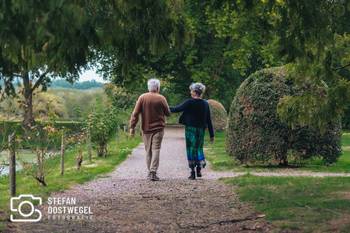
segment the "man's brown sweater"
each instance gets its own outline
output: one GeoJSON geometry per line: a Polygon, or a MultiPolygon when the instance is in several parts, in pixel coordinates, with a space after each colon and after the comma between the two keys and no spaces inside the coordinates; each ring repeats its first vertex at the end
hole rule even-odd
{"type": "Polygon", "coordinates": [[[133,129],[136,127],[139,118],[139,114],[141,114],[142,122],[142,129],[143,133],[147,134],[151,133],[158,132],[164,129],[165,125],[165,116],[169,116],[170,112],[168,104],[165,97],[157,93],[153,92],[149,92],[141,95],[138,99],[133,112],[131,116],[130,123],[130,128],[133,129]]]}

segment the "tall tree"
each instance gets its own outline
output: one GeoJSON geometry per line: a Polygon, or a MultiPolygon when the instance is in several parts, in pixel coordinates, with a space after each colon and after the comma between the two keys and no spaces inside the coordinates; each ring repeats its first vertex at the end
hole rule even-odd
{"type": "Polygon", "coordinates": [[[331,1],[317,0],[313,1],[303,0],[269,0],[263,1],[245,0],[243,1],[214,1],[210,9],[211,15],[219,37],[228,35],[239,43],[243,44],[248,41],[248,49],[253,48],[255,43],[259,45],[261,53],[267,54],[264,59],[267,66],[272,65],[270,57],[278,60],[283,64],[290,64],[290,68],[294,75],[294,80],[302,91],[301,95],[282,99],[279,108],[279,115],[290,124],[298,123],[321,127],[331,120],[337,120],[344,112],[346,104],[350,99],[350,83],[345,74],[349,72],[349,56],[350,52],[349,40],[346,40],[350,31],[350,25],[348,21],[350,14],[350,0],[337,0],[331,1]],[[262,27],[257,28],[255,33],[251,29],[257,22],[261,22],[265,25],[264,32],[259,31],[262,27]],[[242,25],[246,25],[245,30],[239,30],[242,25]]]}
{"type": "Polygon", "coordinates": [[[135,54],[144,49],[148,49],[154,53],[158,52],[161,44],[166,45],[167,35],[172,31],[167,27],[160,27],[158,22],[171,23],[168,17],[162,18],[168,11],[168,1],[132,0],[134,1],[118,0],[86,1],[82,0],[73,1],[65,0],[58,1],[54,0],[41,1],[34,0],[5,0],[0,3],[0,90],[2,95],[14,93],[14,80],[19,79],[23,89],[24,102],[23,106],[24,110],[23,123],[28,128],[34,124],[32,100],[33,93],[38,87],[44,90],[53,78],[62,77],[71,82],[77,79],[80,71],[88,66],[90,60],[99,56],[107,48],[111,48],[118,53],[118,60],[122,62],[124,68],[130,64],[135,54]]]}
{"type": "Polygon", "coordinates": [[[104,57],[100,71],[106,75],[112,76],[115,83],[133,90],[139,90],[144,87],[146,81],[149,75],[156,75],[161,77],[165,81],[163,86],[164,94],[171,98],[170,102],[174,104],[188,95],[188,87],[191,82],[200,81],[207,84],[207,97],[219,99],[223,100],[225,105],[229,106],[235,89],[239,84],[241,80],[241,76],[238,69],[232,69],[233,57],[226,53],[232,48],[231,40],[226,38],[218,38],[215,34],[214,28],[208,20],[206,9],[211,1],[185,1],[179,6],[176,4],[170,4],[170,17],[172,24],[163,19],[159,27],[171,28],[173,32],[170,39],[171,43],[168,49],[165,49],[163,53],[152,53],[150,49],[144,49],[138,50],[137,56],[134,60],[136,64],[129,68],[126,72],[122,72],[121,68],[122,64],[118,56],[118,51],[113,50],[108,54],[114,54],[111,56],[104,57]]]}
{"type": "Polygon", "coordinates": [[[45,89],[52,78],[63,77],[72,82],[78,78],[79,73],[82,68],[86,67],[90,51],[89,47],[98,41],[97,32],[93,20],[88,14],[84,1],[61,1],[7,0],[1,2],[0,15],[0,71],[2,82],[2,93],[10,94],[14,90],[13,85],[14,79],[19,79],[23,89],[24,100],[23,105],[24,111],[23,122],[26,127],[32,126],[34,122],[32,100],[34,91],[39,88],[45,89]]]}

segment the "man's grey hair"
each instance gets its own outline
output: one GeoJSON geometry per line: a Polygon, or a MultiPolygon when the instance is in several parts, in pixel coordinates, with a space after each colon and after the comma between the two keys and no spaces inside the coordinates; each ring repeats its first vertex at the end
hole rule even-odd
{"type": "Polygon", "coordinates": [[[153,79],[149,79],[148,82],[148,90],[151,92],[157,92],[155,91],[160,90],[160,81],[158,79],[152,78],[153,79]]]}
{"type": "Polygon", "coordinates": [[[198,96],[200,96],[204,93],[206,88],[204,84],[198,82],[196,83],[192,83],[189,88],[191,89],[189,90],[196,92],[198,96]]]}

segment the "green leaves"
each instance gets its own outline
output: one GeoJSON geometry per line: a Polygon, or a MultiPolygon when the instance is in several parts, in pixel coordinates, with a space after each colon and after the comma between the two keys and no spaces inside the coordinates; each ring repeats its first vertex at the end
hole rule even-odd
{"type": "Polygon", "coordinates": [[[87,124],[88,130],[91,136],[91,141],[97,145],[98,145],[98,151],[99,156],[106,156],[106,147],[107,143],[113,135],[115,135],[121,121],[118,118],[118,113],[117,109],[112,106],[103,105],[101,98],[97,98],[95,108],[92,110],[87,119],[87,124]]]}
{"type": "Polygon", "coordinates": [[[255,73],[245,80],[239,89],[231,105],[227,136],[227,148],[229,153],[234,156],[243,163],[258,162],[280,163],[286,165],[290,156],[296,159],[305,159],[315,156],[321,156],[325,162],[330,163],[335,162],[340,155],[341,148],[340,143],[340,123],[339,118],[333,118],[333,113],[330,108],[326,95],[331,95],[327,87],[307,85],[301,90],[292,80],[288,79],[288,70],[284,67],[278,67],[276,68],[264,69],[255,73]],[[313,122],[309,116],[311,110],[313,114],[318,114],[319,119],[329,119],[329,121],[325,124],[320,120],[318,127],[314,127],[313,122]],[[318,94],[312,94],[314,90],[318,94]],[[285,105],[281,108],[280,104],[285,105]],[[308,107],[313,106],[312,110],[308,107]]]}

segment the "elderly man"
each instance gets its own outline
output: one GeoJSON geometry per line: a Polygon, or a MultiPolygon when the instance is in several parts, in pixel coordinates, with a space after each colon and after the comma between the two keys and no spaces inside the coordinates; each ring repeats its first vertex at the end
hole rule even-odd
{"type": "Polygon", "coordinates": [[[130,123],[130,134],[132,137],[135,133],[135,128],[141,113],[142,123],[143,140],[145,145],[146,155],[146,160],[148,171],[148,178],[153,181],[158,181],[157,171],[159,164],[159,157],[162,139],[163,139],[165,123],[165,116],[169,116],[170,112],[168,104],[165,97],[159,94],[160,88],[160,81],[157,79],[150,79],[148,82],[148,88],[149,92],[141,95],[138,99],[133,112],[131,116],[130,123]]]}

